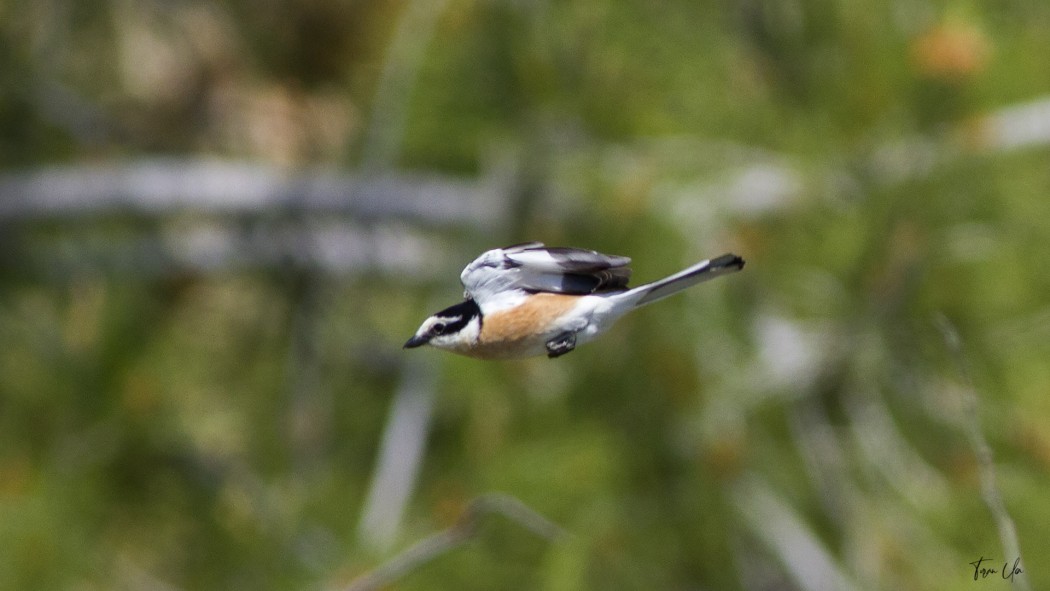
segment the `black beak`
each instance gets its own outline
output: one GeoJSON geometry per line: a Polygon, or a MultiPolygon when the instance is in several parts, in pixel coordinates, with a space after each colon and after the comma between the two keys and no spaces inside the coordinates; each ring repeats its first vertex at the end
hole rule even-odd
{"type": "Polygon", "coordinates": [[[427,343],[429,339],[416,335],[411,338],[404,344],[403,348],[415,348],[423,345],[427,343]]]}

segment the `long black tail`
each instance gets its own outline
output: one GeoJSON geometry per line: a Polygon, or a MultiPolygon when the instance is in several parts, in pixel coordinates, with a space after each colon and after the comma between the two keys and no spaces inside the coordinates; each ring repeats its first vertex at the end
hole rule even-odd
{"type": "Polygon", "coordinates": [[[655,302],[696,284],[724,275],[739,271],[744,267],[745,261],[740,257],[734,254],[725,254],[713,259],[703,261],[669,277],[633,289],[629,292],[642,294],[634,306],[638,307],[655,302]]]}

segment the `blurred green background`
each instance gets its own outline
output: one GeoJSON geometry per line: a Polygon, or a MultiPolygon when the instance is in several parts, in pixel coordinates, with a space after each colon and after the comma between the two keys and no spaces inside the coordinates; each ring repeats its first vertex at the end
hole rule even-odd
{"type": "Polygon", "coordinates": [[[339,589],[460,518],[472,499],[493,491],[513,496],[569,533],[551,541],[498,514],[485,518],[467,542],[396,578],[389,589],[951,589],[1050,588],[1050,59],[1050,5],[1042,0],[986,2],[771,0],[626,2],[617,0],[121,1],[6,0],[0,14],[0,589],[339,589]],[[747,258],[747,269],[627,317],[606,337],[560,359],[486,363],[400,346],[428,313],[458,301],[458,271],[482,250],[527,239],[632,256],[638,283],[730,250],[747,258]],[[1024,573],[1011,584],[998,573],[975,582],[973,561],[998,569],[1018,551],[1000,526],[1015,523],[1024,573]],[[980,454],[985,441],[994,455],[995,481],[980,454]]]}

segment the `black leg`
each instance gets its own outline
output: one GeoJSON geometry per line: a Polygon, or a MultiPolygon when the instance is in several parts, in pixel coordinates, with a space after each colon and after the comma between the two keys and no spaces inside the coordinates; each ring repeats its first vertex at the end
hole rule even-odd
{"type": "Polygon", "coordinates": [[[576,334],[573,332],[566,332],[558,335],[554,338],[546,343],[546,347],[549,358],[554,358],[573,351],[576,345],[576,334]]]}

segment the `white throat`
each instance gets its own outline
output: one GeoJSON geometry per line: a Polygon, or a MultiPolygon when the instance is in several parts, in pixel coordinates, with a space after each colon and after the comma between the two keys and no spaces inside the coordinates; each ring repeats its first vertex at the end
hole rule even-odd
{"type": "Polygon", "coordinates": [[[460,352],[466,351],[474,347],[477,343],[480,336],[481,328],[481,319],[476,316],[469,320],[467,324],[460,330],[454,333],[437,336],[430,339],[429,344],[435,347],[442,349],[460,352]]]}

